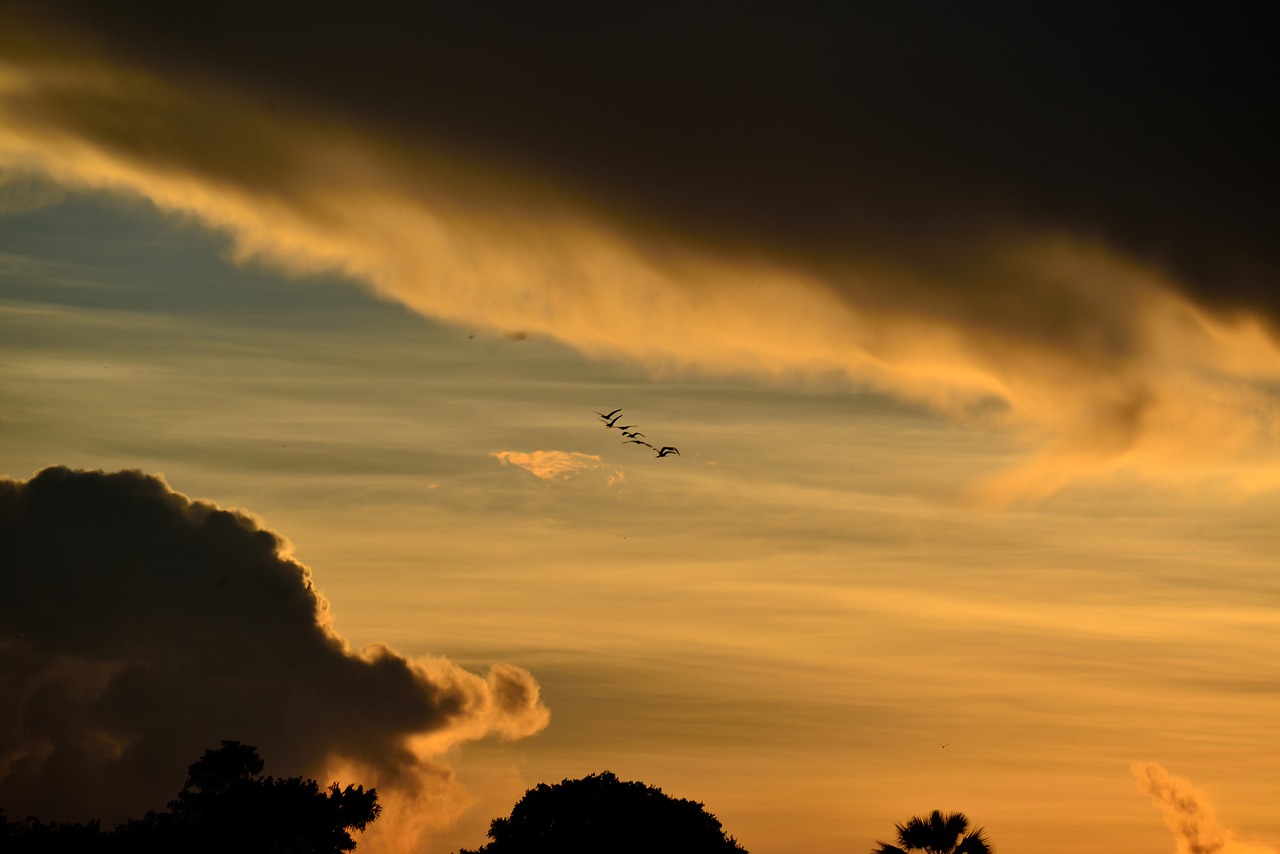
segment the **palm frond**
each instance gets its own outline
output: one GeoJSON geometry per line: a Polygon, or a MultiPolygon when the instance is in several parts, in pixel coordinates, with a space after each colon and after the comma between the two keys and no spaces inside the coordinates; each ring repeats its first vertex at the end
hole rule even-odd
{"type": "Polygon", "coordinates": [[[979,828],[964,837],[956,848],[954,854],[992,854],[993,850],[986,836],[983,828],[979,828]]]}
{"type": "Polygon", "coordinates": [[[910,854],[903,849],[893,845],[877,840],[877,847],[872,850],[871,854],[910,854]]]}
{"type": "Polygon", "coordinates": [[[909,850],[922,851],[932,854],[982,854],[981,850],[972,852],[959,852],[957,848],[962,836],[969,827],[969,821],[963,813],[944,813],[935,809],[926,817],[913,817],[904,824],[895,825],[898,835],[898,842],[909,850]]]}
{"type": "Polygon", "coordinates": [[[913,817],[904,824],[895,824],[899,842],[909,850],[932,850],[930,846],[933,840],[933,832],[928,820],[920,817],[913,817]]]}

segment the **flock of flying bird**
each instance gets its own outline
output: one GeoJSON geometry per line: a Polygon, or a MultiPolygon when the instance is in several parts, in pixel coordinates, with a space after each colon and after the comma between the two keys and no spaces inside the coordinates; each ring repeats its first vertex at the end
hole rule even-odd
{"type": "Polygon", "coordinates": [[[622,436],[627,437],[623,444],[636,444],[645,446],[655,450],[657,458],[665,457],[671,454],[680,455],[679,450],[672,446],[656,447],[641,438],[646,435],[635,431],[636,425],[618,425],[617,422],[623,417],[619,414],[623,411],[619,408],[607,413],[596,413],[605,423],[605,427],[619,429],[622,436]]]}

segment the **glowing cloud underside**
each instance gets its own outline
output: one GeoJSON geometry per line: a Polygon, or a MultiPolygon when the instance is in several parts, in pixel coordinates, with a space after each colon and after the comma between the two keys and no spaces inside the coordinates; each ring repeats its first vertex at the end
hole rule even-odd
{"type": "MultiPolygon", "coordinates": [[[[538,450],[531,452],[525,452],[502,450],[490,454],[504,465],[513,465],[526,470],[537,477],[544,480],[567,479],[579,473],[601,469],[603,465],[599,456],[576,452],[553,450],[538,450]]],[[[608,477],[610,483],[620,481],[624,478],[622,472],[610,469],[608,477]]]]}
{"type": "Polygon", "coordinates": [[[1134,763],[1131,769],[1139,790],[1150,796],[1163,815],[1166,824],[1177,840],[1177,854],[1276,854],[1277,848],[1237,840],[1230,831],[1220,824],[1214,808],[1205,792],[1197,788],[1187,779],[1169,774],[1162,766],[1154,763],[1134,763]]]}
{"type": "Polygon", "coordinates": [[[102,473],[49,468],[28,481],[0,480],[0,673],[0,799],[11,816],[37,815],[45,820],[101,819],[109,824],[161,807],[174,794],[188,763],[224,738],[254,744],[278,775],[303,774],[376,786],[387,809],[371,836],[412,833],[449,823],[466,801],[449,768],[433,759],[463,741],[492,737],[515,739],[537,732],[549,722],[536,683],[527,671],[501,663],[478,675],[438,658],[410,659],[381,644],[354,652],[331,625],[328,603],[314,585],[310,571],[290,557],[288,543],[251,516],[174,493],[161,479],[136,472],[102,473]]]}
{"type": "Polygon", "coordinates": [[[1191,484],[1215,480],[1246,490],[1280,486],[1279,348],[1260,320],[1246,314],[1223,320],[1183,298],[1162,274],[1108,248],[1070,235],[1010,231],[977,235],[944,264],[846,255],[820,265],[771,263],[696,250],[670,236],[619,230],[549,186],[415,142],[411,148],[315,117],[270,113],[232,92],[192,83],[179,87],[118,64],[90,61],[87,53],[73,61],[48,56],[0,69],[0,168],[44,175],[65,186],[141,194],[163,209],[195,218],[229,235],[236,261],[256,260],[293,273],[340,272],[433,318],[502,330],[519,329],[556,338],[589,355],[637,360],[656,372],[681,370],[752,375],[777,380],[803,375],[836,376],[962,417],[984,417],[1016,431],[1036,453],[1023,466],[984,485],[980,492],[996,501],[1044,496],[1075,480],[1127,468],[1150,477],[1191,484]]]}

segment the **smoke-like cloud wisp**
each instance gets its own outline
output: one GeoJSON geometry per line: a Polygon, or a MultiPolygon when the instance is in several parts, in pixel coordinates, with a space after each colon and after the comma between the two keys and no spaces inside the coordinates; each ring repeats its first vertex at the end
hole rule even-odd
{"type": "Polygon", "coordinates": [[[1193,785],[1188,779],[1170,774],[1166,769],[1155,763],[1134,762],[1131,769],[1139,790],[1151,797],[1154,804],[1161,810],[1166,824],[1177,840],[1177,854],[1275,854],[1280,849],[1260,844],[1241,841],[1219,822],[1214,808],[1207,794],[1193,785]]]}
{"type": "Polygon", "coordinates": [[[459,742],[490,737],[515,739],[534,734],[549,721],[535,681],[527,671],[501,663],[478,675],[440,659],[410,659],[381,644],[355,652],[331,625],[328,603],[314,585],[310,571],[290,557],[288,542],[250,515],[181,496],[155,477],[132,471],[108,473],[49,468],[27,481],[0,480],[0,803],[11,816],[34,814],[45,820],[119,820],[161,807],[181,786],[187,764],[224,738],[254,744],[277,776],[297,774],[376,786],[387,804],[386,823],[403,828],[447,821],[465,800],[449,769],[434,758],[459,742]]]}

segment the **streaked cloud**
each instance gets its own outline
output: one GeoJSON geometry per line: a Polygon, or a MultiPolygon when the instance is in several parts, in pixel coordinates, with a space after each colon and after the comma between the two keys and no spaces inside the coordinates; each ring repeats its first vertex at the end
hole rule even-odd
{"type": "MultiPolygon", "coordinates": [[[[500,663],[477,675],[440,658],[409,658],[380,643],[355,651],[333,626],[329,604],[283,538],[246,512],[229,510],[173,492],[160,478],[130,471],[109,474],[50,467],[28,481],[0,480],[0,584],[6,591],[0,609],[0,797],[9,813],[47,819],[118,821],[163,805],[183,767],[206,746],[228,737],[254,744],[281,772],[319,777],[342,773],[385,794],[389,804],[429,811],[442,824],[467,800],[439,756],[462,742],[485,738],[518,739],[542,730],[550,718],[529,672],[500,663]]],[[[391,826],[406,819],[388,808],[391,826]]]]}
{"type": "Polygon", "coordinates": [[[656,374],[746,375],[772,382],[831,376],[1012,432],[1027,447],[1024,463],[974,486],[973,496],[997,503],[1044,497],[1076,482],[1128,472],[1176,486],[1220,483],[1238,491],[1279,486],[1280,350],[1265,306],[1240,305],[1225,314],[1174,266],[1156,265],[1117,242],[1036,220],[947,217],[947,229],[896,227],[881,241],[855,216],[823,247],[770,252],[766,238],[722,240],[657,225],[652,217],[623,215],[601,191],[455,144],[429,127],[347,123],[325,110],[323,99],[291,106],[263,102],[233,77],[159,73],[157,67],[97,48],[83,32],[53,30],[44,46],[24,45],[0,71],[0,167],[48,175],[65,187],[137,194],[227,234],[236,261],[264,263],[299,274],[336,271],[433,319],[558,339],[593,357],[633,360],[656,374]]]}
{"type": "Polygon", "coordinates": [[[0,171],[0,216],[26,213],[56,204],[66,197],[66,191],[57,185],[41,179],[37,176],[27,172],[14,172],[0,171]]]}
{"type": "Polygon", "coordinates": [[[1186,778],[1172,775],[1158,763],[1133,763],[1131,769],[1139,790],[1151,797],[1154,804],[1161,810],[1166,824],[1177,840],[1177,854],[1275,854],[1279,849],[1271,846],[1238,840],[1231,831],[1223,826],[1207,793],[1196,787],[1186,778]]]}

